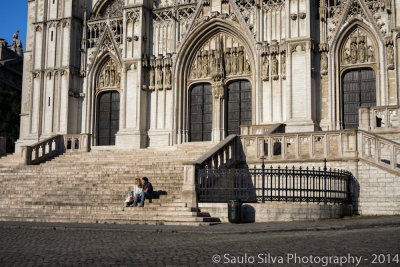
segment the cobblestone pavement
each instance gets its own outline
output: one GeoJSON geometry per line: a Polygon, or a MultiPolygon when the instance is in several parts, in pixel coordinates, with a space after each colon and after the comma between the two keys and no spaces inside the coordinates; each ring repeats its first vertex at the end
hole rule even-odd
{"type": "MultiPolygon", "coordinates": [[[[228,230],[216,233],[213,227],[195,228],[199,230],[181,232],[175,228],[151,226],[121,226],[87,225],[81,228],[77,225],[55,224],[36,224],[0,223],[0,266],[208,266],[213,265],[213,261],[223,263],[239,263],[235,266],[251,266],[255,265],[274,266],[400,266],[400,259],[396,255],[400,254],[400,226],[375,223],[365,224],[359,229],[337,229],[329,230],[329,225],[338,225],[340,221],[324,222],[324,230],[305,228],[289,229],[287,225],[295,226],[295,223],[281,223],[282,231],[263,232],[250,230],[260,228],[259,224],[240,226],[225,225],[218,228],[228,230]],[[239,227],[251,229],[240,233],[232,231],[239,227]],[[274,259],[282,262],[273,264],[274,259]]],[[[314,223],[298,223],[299,225],[308,226],[314,223]]],[[[364,220],[359,220],[357,225],[361,225],[364,220]]],[[[270,224],[264,224],[263,228],[270,224]]]]}

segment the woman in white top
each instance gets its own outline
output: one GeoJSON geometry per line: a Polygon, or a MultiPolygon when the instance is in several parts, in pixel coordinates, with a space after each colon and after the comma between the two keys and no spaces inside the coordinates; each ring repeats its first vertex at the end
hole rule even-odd
{"type": "Polygon", "coordinates": [[[127,197],[125,201],[126,205],[126,207],[129,207],[133,202],[136,194],[140,194],[142,191],[142,183],[140,178],[136,178],[135,181],[135,183],[133,187],[133,191],[130,192],[127,197]]]}

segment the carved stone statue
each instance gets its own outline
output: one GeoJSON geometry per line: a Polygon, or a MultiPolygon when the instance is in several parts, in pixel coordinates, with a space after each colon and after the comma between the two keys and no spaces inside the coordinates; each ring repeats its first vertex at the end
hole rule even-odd
{"type": "Polygon", "coordinates": [[[207,77],[209,73],[209,68],[208,53],[207,51],[203,51],[202,56],[203,61],[202,74],[203,77],[207,77]]]}
{"type": "Polygon", "coordinates": [[[365,52],[365,41],[364,43],[363,41],[359,43],[358,53],[359,59],[359,60],[361,63],[365,62],[366,53],[365,52]]]}
{"type": "Polygon", "coordinates": [[[14,33],[13,38],[13,42],[11,46],[11,50],[15,52],[19,55],[21,56],[23,55],[23,51],[22,44],[21,40],[17,39],[19,38],[19,32],[18,30],[14,33]]]}
{"type": "Polygon", "coordinates": [[[268,81],[269,79],[269,60],[268,55],[264,55],[263,58],[262,75],[263,82],[264,81],[268,81]]]}
{"type": "Polygon", "coordinates": [[[233,48],[232,53],[232,64],[231,73],[236,74],[237,72],[237,48],[235,48],[237,47],[233,48]]]}
{"type": "Polygon", "coordinates": [[[251,71],[251,66],[249,60],[246,60],[246,73],[250,73],[251,71]]]}
{"type": "Polygon", "coordinates": [[[356,63],[357,61],[357,46],[356,42],[352,42],[350,46],[350,55],[351,61],[352,63],[356,63]]]}
{"type": "Polygon", "coordinates": [[[99,88],[103,88],[104,86],[105,81],[104,80],[104,76],[102,73],[99,78],[99,85],[98,83],[99,88]]]}
{"type": "Polygon", "coordinates": [[[201,78],[202,76],[202,56],[200,52],[198,52],[197,57],[197,71],[196,69],[197,73],[197,78],[201,78]]]}
{"type": "Polygon", "coordinates": [[[172,84],[171,83],[171,67],[169,66],[167,66],[165,70],[165,81],[166,89],[170,89],[172,84]]]}
{"type": "Polygon", "coordinates": [[[14,33],[13,38],[13,42],[19,38],[19,31],[18,30],[14,33]]]}
{"type": "Polygon", "coordinates": [[[393,66],[394,64],[394,54],[393,45],[391,44],[390,43],[387,47],[387,54],[388,64],[389,66],[393,66]]]}
{"type": "Polygon", "coordinates": [[[211,50],[209,54],[209,74],[211,74],[212,75],[216,69],[217,68],[217,64],[215,55],[215,51],[213,50],[211,50]]]}
{"type": "Polygon", "coordinates": [[[373,46],[369,45],[371,46],[368,46],[367,57],[368,57],[368,61],[371,62],[375,62],[375,53],[374,51],[373,46]]]}
{"type": "Polygon", "coordinates": [[[228,76],[231,72],[231,50],[232,49],[228,48],[225,55],[225,65],[226,73],[228,76]]]}
{"type": "Polygon", "coordinates": [[[155,87],[155,69],[152,67],[150,70],[150,89],[154,89],[155,87]]]}
{"type": "Polygon", "coordinates": [[[107,65],[105,72],[105,87],[108,87],[110,84],[110,71],[108,66],[107,65]]]}
{"type": "Polygon", "coordinates": [[[244,72],[244,54],[243,47],[239,47],[238,52],[238,72],[239,74],[243,74],[244,72]]]}
{"type": "Polygon", "coordinates": [[[113,66],[111,67],[110,76],[110,86],[114,86],[115,84],[115,67],[113,66]]]}
{"type": "Polygon", "coordinates": [[[272,74],[273,79],[278,79],[279,75],[278,70],[279,64],[276,56],[274,55],[272,58],[271,74],[272,74]]]}
{"type": "Polygon", "coordinates": [[[349,50],[347,47],[344,51],[343,56],[343,61],[346,63],[351,63],[351,57],[349,51],[349,50]]]}
{"type": "Polygon", "coordinates": [[[327,54],[326,52],[322,52],[321,55],[321,73],[322,75],[326,75],[328,70],[328,59],[327,54]]]}
{"type": "Polygon", "coordinates": [[[162,89],[163,87],[163,72],[162,67],[158,67],[157,70],[157,87],[158,89],[162,89]]]}

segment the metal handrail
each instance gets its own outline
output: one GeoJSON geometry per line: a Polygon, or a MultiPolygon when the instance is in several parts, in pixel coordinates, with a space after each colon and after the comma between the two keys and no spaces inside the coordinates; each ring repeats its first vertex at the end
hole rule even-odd
{"type": "Polygon", "coordinates": [[[287,166],[284,168],[272,168],[250,169],[203,169],[199,171],[198,198],[200,202],[226,202],[233,198],[239,198],[244,202],[262,202],[271,201],[321,203],[351,204],[351,184],[352,174],[346,171],[333,169],[328,170],[325,163],[324,168],[304,168],[290,168],[287,166]]]}

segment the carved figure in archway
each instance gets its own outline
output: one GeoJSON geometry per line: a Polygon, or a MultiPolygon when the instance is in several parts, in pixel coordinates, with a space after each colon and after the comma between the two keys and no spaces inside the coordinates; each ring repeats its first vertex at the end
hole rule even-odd
{"type": "Polygon", "coordinates": [[[202,75],[203,77],[207,77],[209,73],[209,68],[208,53],[209,52],[205,51],[202,54],[203,64],[202,73],[203,71],[202,75]]]}
{"type": "Polygon", "coordinates": [[[110,71],[109,66],[107,66],[105,72],[105,87],[109,86],[110,84],[110,71]]]}
{"type": "Polygon", "coordinates": [[[350,55],[352,63],[356,63],[357,61],[357,44],[355,39],[353,38],[351,39],[353,39],[351,44],[350,47],[350,55]]]}
{"type": "Polygon", "coordinates": [[[197,73],[196,77],[199,78],[201,78],[202,74],[202,56],[200,52],[198,52],[197,57],[197,73]]]}
{"type": "Polygon", "coordinates": [[[239,74],[243,74],[244,70],[244,54],[243,47],[239,47],[238,52],[238,72],[239,74]]]}
{"type": "Polygon", "coordinates": [[[211,50],[209,54],[209,74],[211,74],[212,75],[216,69],[217,65],[216,67],[215,52],[214,50],[211,50]]]}
{"type": "Polygon", "coordinates": [[[101,74],[99,78],[99,82],[98,86],[101,88],[103,88],[105,86],[104,75],[105,74],[101,74]]]}
{"type": "Polygon", "coordinates": [[[351,57],[349,51],[349,50],[347,47],[344,51],[343,56],[343,61],[346,63],[351,63],[351,57]]]}
{"type": "Polygon", "coordinates": [[[115,66],[113,66],[111,67],[110,76],[110,86],[114,86],[115,84],[115,74],[116,76],[115,70],[115,66]]]}
{"type": "Polygon", "coordinates": [[[228,48],[225,55],[225,59],[226,63],[225,62],[226,73],[228,76],[231,72],[231,48],[228,48]]]}
{"type": "Polygon", "coordinates": [[[232,51],[232,68],[231,72],[235,74],[236,72],[237,74],[237,49],[235,46],[232,51]]]}
{"type": "Polygon", "coordinates": [[[375,53],[373,47],[374,46],[368,46],[368,50],[367,55],[369,63],[370,62],[374,62],[375,60],[375,53]]]}
{"type": "Polygon", "coordinates": [[[250,73],[251,71],[251,66],[249,60],[246,60],[246,73],[250,73]]]}
{"type": "Polygon", "coordinates": [[[120,73],[118,65],[111,59],[110,59],[106,62],[105,62],[99,73],[97,85],[99,88],[120,86],[120,73]]]}
{"type": "Polygon", "coordinates": [[[361,63],[365,62],[366,53],[365,52],[365,38],[363,35],[361,38],[360,36],[359,46],[358,50],[359,60],[361,63]]]}

